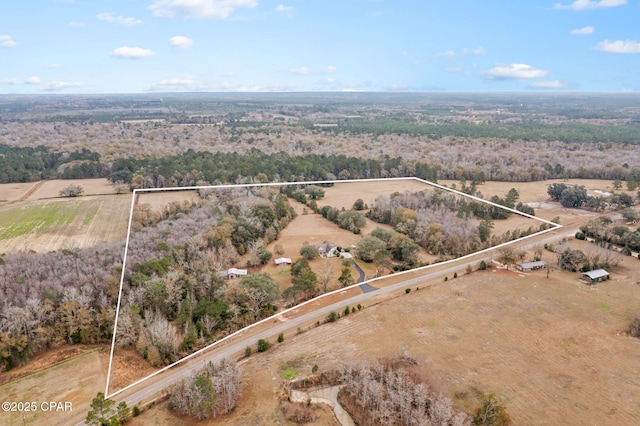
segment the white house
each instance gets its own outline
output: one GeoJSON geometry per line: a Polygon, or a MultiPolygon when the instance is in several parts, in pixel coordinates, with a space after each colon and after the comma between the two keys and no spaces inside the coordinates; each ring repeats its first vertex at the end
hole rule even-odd
{"type": "Polygon", "coordinates": [[[318,250],[319,254],[322,256],[331,257],[333,257],[337,255],[337,246],[327,240],[320,244],[314,244],[314,245],[318,250]]]}
{"type": "Polygon", "coordinates": [[[249,272],[245,269],[244,269],[231,268],[227,270],[227,274],[226,274],[229,279],[234,279],[240,276],[246,276],[249,272]]]}
{"type": "Polygon", "coordinates": [[[292,260],[290,258],[286,258],[283,257],[275,259],[275,264],[278,266],[290,265],[292,264],[292,260]]]}
{"type": "Polygon", "coordinates": [[[526,272],[547,268],[547,263],[543,261],[534,261],[536,262],[531,262],[521,263],[517,265],[516,266],[517,270],[521,271],[526,272]]]}

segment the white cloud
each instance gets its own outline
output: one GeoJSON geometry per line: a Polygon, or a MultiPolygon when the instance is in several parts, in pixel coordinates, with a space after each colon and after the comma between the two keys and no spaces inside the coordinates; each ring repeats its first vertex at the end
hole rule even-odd
{"type": "Polygon", "coordinates": [[[615,7],[627,4],[627,0],[575,0],[574,2],[568,5],[564,5],[559,3],[555,4],[555,9],[569,9],[578,11],[582,10],[615,7]]]}
{"type": "Polygon", "coordinates": [[[397,92],[406,91],[410,90],[410,87],[402,85],[396,84],[392,84],[387,89],[387,90],[397,92]]]}
{"type": "Polygon", "coordinates": [[[60,64],[53,63],[48,65],[45,67],[52,69],[59,69],[61,67],[60,64]]]}
{"type": "Polygon", "coordinates": [[[26,79],[24,83],[27,84],[32,84],[36,85],[41,83],[41,79],[39,77],[35,76],[31,76],[26,79]]]}
{"type": "Polygon", "coordinates": [[[580,28],[571,30],[571,34],[574,35],[589,35],[594,33],[595,29],[593,26],[587,26],[580,28]]]}
{"type": "Polygon", "coordinates": [[[595,45],[594,49],[601,51],[613,53],[624,53],[629,54],[640,53],[640,43],[636,41],[632,40],[619,40],[611,42],[608,40],[604,40],[595,45]]]}
{"type": "Polygon", "coordinates": [[[151,49],[147,49],[138,47],[134,47],[122,46],[112,51],[110,55],[118,58],[129,59],[138,59],[153,56],[154,53],[151,49]]]}
{"type": "Polygon", "coordinates": [[[463,49],[463,54],[466,55],[470,55],[483,56],[487,55],[488,51],[484,48],[483,47],[479,47],[474,49],[467,48],[463,49]]]}
{"type": "Polygon", "coordinates": [[[318,85],[333,85],[337,82],[336,81],[334,78],[328,77],[328,78],[320,80],[315,83],[318,85]]]}
{"type": "Polygon", "coordinates": [[[276,11],[281,12],[291,12],[295,9],[291,6],[286,6],[282,4],[278,4],[275,9],[276,11]]]}
{"type": "Polygon", "coordinates": [[[289,84],[284,84],[276,83],[265,86],[239,86],[235,87],[232,91],[243,92],[280,92],[300,90],[295,85],[289,84]]]}
{"type": "Polygon", "coordinates": [[[567,84],[558,80],[551,80],[549,81],[543,81],[531,83],[529,86],[535,88],[556,89],[567,87],[567,84]]]}
{"type": "Polygon", "coordinates": [[[212,91],[235,92],[271,92],[290,91],[295,89],[295,85],[288,85],[276,84],[265,86],[253,86],[233,85],[227,82],[219,83],[203,82],[191,77],[179,77],[173,78],[165,79],[148,87],[145,91],[158,92],[181,92],[212,91]]]}
{"type": "Polygon", "coordinates": [[[9,35],[0,35],[0,41],[2,46],[6,48],[10,48],[14,47],[18,45],[18,43],[14,41],[12,37],[9,35]]]}
{"type": "Polygon", "coordinates": [[[330,65],[326,67],[321,71],[321,73],[326,74],[332,74],[336,72],[337,70],[337,68],[333,66],[330,65]]]}
{"type": "MultiPolygon", "coordinates": [[[[481,47],[476,48],[464,48],[461,53],[461,56],[466,56],[472,55],[479,56],[484,56],[488,53],[487,49],[481,47]]],[[[460,56],[456,52],[455,50],[448,50],[443,52],[436,55],[438,57],[447,57],[451,58],[460,56]]]]}
{"type": "Polygon", "coordinates": [[[48,91],[58,91],[63,90],[69,88],[73,88],[82,86],[82,83],[76,82],[71,82],[56,81],[49,83],[41,90],[48,91]]]}
{"type": "Polygon", "coordinates": [[[183,16],[188,18],[209,19],[226,19],[238,8],[255,8],[258,4],[256,0],[156,0],[147,8],[156,16],[168,17],[183,16]]]}
{"type": "Polygon", "coordinates": [[[72,21],[68,23],[68,27],[69,26],[73,28],[81,28],[85,26],[85,24],[81,22],[76,21],[72,21]]]}
{"type": "Polygon", "coordinates": [[[442,57],[455,57],[456,55],[455,51],[453,50],[448,50],[446,51],[438,54],[435,56],[442,57]]]}
{"type": "Polygon", "coordinates": [[[461,67],[446,67],[442,69],[446,72],[453,73],[458,73],[463,71],[463,68],[461,67]]]}
{"type": "Polygon", "coordinates": [[[292,18],[293,17],[293,13],[292,13],[294,9],[292,6],[286,6],[282,4],[278,4],[275,9],[275,11],[282,13],[286,13],[286,14],[288,18],[292,18]]]}
{"type": "Polygon", "coordinates": [[[17,80],[14,78],[10,79],[8,79],[0,80],[0,85],[13,85],[17,84],[17,80]]]}
{"type": "Polygon", "coordinates": [[[124,26],[130,27],[142,24],[144,22],[139,19],[131,17],[126,17],[116,15],[113,13],[101,13],[97,15],[96,14],[96,18],[103,21],[119,25],[124,26]]]}
{"type": "Polygon", "coordinates": [[[311,70],[307,67],[301,66],[303,67],[293,68],[288,71],[293,74],[303,75],[307,75],[311,73],[311,70]]]}
{"type": "Polygon", "coordinates": [[[524,64],[511,64],[509,65],[497,66],[485,72],[491,79],[498,80],[523,79],[532,79],[545,77],[548,73],[548,71],[535,68],[530,65],[524,64]]]}
{"type": "Polygon", "coordinates": [[[172,48],[179,49],[186,49],[192,46],[193,44],[193,40],[185,36],[175,36],[170,39],[170,45],[172,48]]]}
{"type": "Polygon", "coordinates": [[[179,78],[173,78],[161,80],[160,82],[154,84],[147,89],[149,91],[193,91],[204,90],[207,88],[203,84],[190,77],[183,77],[179,78]]]}

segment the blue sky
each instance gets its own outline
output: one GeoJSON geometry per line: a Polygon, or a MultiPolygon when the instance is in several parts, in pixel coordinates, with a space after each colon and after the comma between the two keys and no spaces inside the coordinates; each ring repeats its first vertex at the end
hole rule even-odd
{"type": "Polygon", "coordinates": [[[187,91],[507,91],[640,91],[640,0],[333,0],[23,0],[4,2],[0,19],[0,93],[130,93],[187,91]]]}

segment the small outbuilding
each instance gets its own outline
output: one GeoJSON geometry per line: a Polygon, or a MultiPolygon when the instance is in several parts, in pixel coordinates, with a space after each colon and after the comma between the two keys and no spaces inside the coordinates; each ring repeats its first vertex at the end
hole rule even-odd
{"type": "Polygon", "coordinates": [[[523,272],[528,272],[547,268],[547,263],[543,261],[536,261],[532,262],[529,262],[517,264],[516,267],[517,270],[523,272]]]}
{"type": "Polygon", "coordinates": [[[290,258],[286,258],[283,257],[275,259],[275,264],[278,266],[292,265],[292,261],[290,258]]]}
{"type": "Polygon", "coordinates": [[[589,271],[582,273],[582,274],[580,279],[588,284],[594,284],[598,282],[607,280],[610,278],[609,274],[606,270],[602,269],[597,269],[595,270],[589,271]]]}
{"type": "Polygon", "coordinates": [[[230,279],[235,279],[239,277],[248,275],[248,271],[245,269],[230,268],[229,270],[219,272],[218,274],[223,277],[230,279]]]}

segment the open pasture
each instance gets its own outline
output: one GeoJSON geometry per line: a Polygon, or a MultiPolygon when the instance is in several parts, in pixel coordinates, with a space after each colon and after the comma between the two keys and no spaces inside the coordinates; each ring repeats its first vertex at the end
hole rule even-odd
{"type": "Polygon", "coordinates": [[[136,204],[149,204],[152,210],[162,212],[170,203],[175,202],[181,203],[185,201],[192,202],[196,202],[200,200],[200,197],[196,191],[190,190],[182,190],[178,191],[147,192],[141,192],[136,195],[137,199],[136,204]]]}
{"type": "Polygon", "coordinates": [[[27,198],[30,200],[53,198],[59,197],[60,191],[70,185],[79,185],[84,189],[83,196],[96,195],[115,194],[116,192],[112,184],[107,180],[103,178],[95,178],[93,179],[82,179],[60,180],[54,180],[44,181],[42,185],[32,194],[27,198]]]}
{"type": "MultiPolygon", "coordinates": [[[[477,402],[477,392],[492,391],[504,400],[514,424],[606,424],[633,425],[640,416],[640,374],[636,366],[640,360],[640,343],[624,333],[637,309],[638,287],[625,280],[612,280],[594,288],[577,284],[577,274],[553,272],[548,280],[543,271],[527,274],[503,270],[487,270],[444,282],[426,282],[416,291],[365,309],[335,323],[314,328],[302,334],[290,336],[267,353],[252,357],[243,362],[244,394],[235,412],[215,423],[222,425],[239,425],[251,419],[252,424],[267,425],[279,418],[277,397],[283,366],[295,363],[301,376],[309,375],[315,363],[323,372],[335,368],[353,359],[374,359],[399,356],[401,347],[405,347],[431,381],[433,390],[442,392],[454,398],[457,406],[470,412],[477,402]]],[[[159,424],[174,424],[177,419],[162,406],[142,415],[140,425],[157,418],[159,424]]]]}
{"type": "Polygon", "coordinates": [[[397,192],[402,193],[406,191],[413,192],[435,188],[432,186],[416,180],[378,180],[369,182],[351,182],[337,183],[330,187],[324,188],[325,192],[325,197],[317,201],[317,205],[321,207],[327,205],[341,209],[351,209],[355,201],[360,198],[370,207],[379,195],[397,192]]]}
{"type": "Polygon", "coordinates": [[[126,236],[131,200],[130,195],[112,195],[114,196],[84,197],[69,199],[25,202],[0,208],[0,253],[16,251],[25,251],[46,252],[61,249],[83,248],[103,243],[123,240],[126,236]]]}

